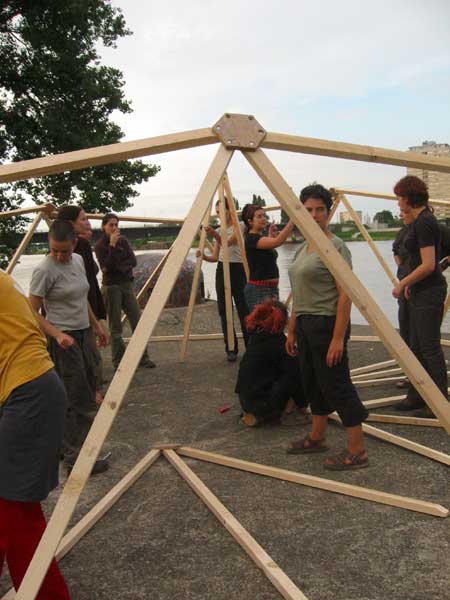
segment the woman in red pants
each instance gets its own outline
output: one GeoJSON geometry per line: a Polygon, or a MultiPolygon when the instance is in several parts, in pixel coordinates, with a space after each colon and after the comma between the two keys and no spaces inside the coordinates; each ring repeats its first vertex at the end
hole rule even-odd
{"type": "MultiPolygon", "coordinates": [[[[34,312],[23,292],[11,277],[0,270],[0,576],[5,558],[16,590],[19,588],[26,571],[46,527],[46,523],[40,503],[58,483],[59,457],[62,443],[63,429],[67,401],[64,387],[55,371],[46,349],[46,339],[39,329],[34,312]]],[[[70,600],[68,589],[55,560],[53,560],[37,596],[37,600],[70,600]]]]}

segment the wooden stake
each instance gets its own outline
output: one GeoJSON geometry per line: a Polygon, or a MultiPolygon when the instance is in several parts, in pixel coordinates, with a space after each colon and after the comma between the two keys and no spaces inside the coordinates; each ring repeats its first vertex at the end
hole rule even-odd
{"type": "Polygon", "coordinates": [[[196,263],[192,283],[187,311],[184,324],[184,329],[179,358],[180,362],[184,362],[191,325],[192,317],[198,290],[201,272],[201,268],[203,260],[203,253],[205,248],[206,234],[205,228],[209,225],[211,210],[211,203],[205,213],[203,221],[203,227],[201,228],[199,246],[200,256],[196,258],[196,263]]]}
{"type": "Polygon", "coordinates": [[[190,211],[174,244],[170,255],[117,370],[56,506],[16,596],[17,600],[34,600],[67,525],[89,476],[95,461],[107,436],[147,344],[149,338],[163,309],[186,255],[189,250],[201,219],[218,186],[233,153],[220,146],[190,211]]]}
{"type": "Polygon", "coordinates": [[[241,229],[239,225],[239,222],[231,188],[227,174],[223,177],[224,192],[228,200],[229,205],[230,209],[230,215],[232,220],[235,233],[238,243],[240,251],[247,280],[249,279],[249,268],[245,250],[245,245],[241,229]]]}
{"type": "Polygon", "coordinates": [[[217,143],[218,139],[210,128],[196,130],[148,138],[135,141],[123,142],[65,153],[8,164],[0,166],[0,183],[9,183],[15,181],[38,177],[95,166],[156,154],[217,143]]]}
{"type": "Polygon", "coordinates": [[[182,447],[178,449],[178,454],[192,458],[253,473],[319,489],[397,507],[446,518],[450,512],[442,506],[428,502],[349,484],[269,466],[246,461],[188,447],[182,447]]]}
{"type": "Polygon", "coordinates": [[[360,232],[369,245],[372,251],[375,255],[381,266],[391,281],[394,286],[399,282],[391,270],[372,239],[370,235],[364,226],[357,214],[344,194],[340,194],[339,196],[342,202],[346,208],[352,219],[360,232]]]}
{"type": "Polygon", "coordinates": [[[420,418],[416,417],[408,416],[401,416],[382,414],[370,414],[367,419],[367,421],[405,425],[410,425],[432,427],[437,427],[441,428],[442,426],[437,419],[420,418]]]}
{"type": "Polygon", "coordinates": [[[172,450],[163,450],[164,454],[167,459],[181,476],[244,550],[256,564],[285,599],[292,600],[307,600],[306,597],[257,542],[232,514],[178,455],[172,450]]]}
{"type": "Polygon", "coordinates": [[[353,369],[349,372],[353,376],[358,375],[364,373],[368,373],[372,371],[376,371],[385,367],[392,366],[397,364],[397,360],[389,360],[380,362],[353,369]]]}
{"type": "MultiPolygon", "coordinates": [[[[363,423],[362,426],[364,433],[412,451],[416,453],[446,465],[450,467],[450,455],[438,451],[404,438],[363,423]]],[[[337,414],[330,414],[329,418],[340,423],[340,419],[337,414]]]]}
{"type": "Polygon", "coordinates": [[[321,259],[375,331],[382,339],[389,352],[398,362],[413,385],[443,425],[450,435],[450,404],[437,387],[429,375],[402,339],[374,300],[330,241],[311,217],[306,209],[297,199],[294,193],[278,172],[262,150],[259,149],[252,153],[248,152],[243,153],[247,159],[269,188],[293,221],[300,229],[307,240],[315,246],[321,259]]]}
{"type": "Polygon", "coordinates": [[[266,137],[259,146],[263,148],[310,154],[383,164],[395,165],[432,171],[450,172],[450,159],[446,157],[437,157],[420,153],[407,152],[334,141],[276,133],[267,132],[266,137]]]}
{"type": "Polygon", "coordinates": [[[32,238],[34,233],[40,222],[42,218],[42,212],[38,212],[35,217],[27,232],[24,236],[21,242],[17,248],[8,265],[6,269],[6,273],[11,274],[14,268],[18,262],[21,256],[28,246],[28,245],[32,238]]]}
{"type": "MultiPolygon", "coordinates": [[[[227,331],[226,331],[228,351],[233,352],[235,349],[234,330],[233,307],[231,289],[230,264],[226,216],[226,210],[225,199],[222,184],[219,187],[219,204],[220,226],[221,245],[224,283],[224,290],[226,314],[227,331]]],[[[234,201],[231,197],[231,203],[234,201]]]]}

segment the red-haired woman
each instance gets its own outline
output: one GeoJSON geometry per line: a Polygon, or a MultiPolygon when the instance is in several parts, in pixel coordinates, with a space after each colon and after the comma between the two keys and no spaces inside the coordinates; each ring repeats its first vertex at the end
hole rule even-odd
{"type": "Polygon", "coordinates": [[[275,224],[270,227],[268,236],[262,235],[267,226],[267,219],[264,209],[257,205],[249,204],[244,207],[241,217],[247,228],[245,239],[245,249],[250,271],[249,280],[245,288],[244,293],[249,312],[258,304],[269,298],[279,299],[279,272],[277,264],[277,253],[275,249],[283,244],[291,233],[294,225],[290,220],[278,234],[275,224]]]}
{"type": "MultiPolygon", "coordinates": [[[[439,226],[428,205],[428,191],[424,182],[416,176],[406,176],[395,184],[394,192],[397,197],[400,210],[411,219],[412,223],[404,244],[408,252],[410,272],[393,288],[393,296],[398,299],[403,293],[409,304],[409,343],[412,350],[445,397],[447,398],[447,376],[445,360],[440,341],[440,332],[447,286],[439,264],[441,236],[439,226]]],[[[400,406],[405,410],[422,409],[415,413],[419,416],[433,416],[414,387],[410,384],[406,398],[400,406]]]]}
{"type": "Polygon", "coordinates": [[[298,358],[289,356],[285,348],[286,338],[284,331],[288,318],[286,307],[283,303],[275,300],[267,300],[263,303],[258,305],[246,319],[246,325],[249,335],[249,339],[246,351],[241,361],[235,390],[238,394],[243,412],[242,423],[248,426],[254,426],[265,422],[278,421],[288,401],[291,397],[304,415],[307,403],[301,384],[298,358]]]}

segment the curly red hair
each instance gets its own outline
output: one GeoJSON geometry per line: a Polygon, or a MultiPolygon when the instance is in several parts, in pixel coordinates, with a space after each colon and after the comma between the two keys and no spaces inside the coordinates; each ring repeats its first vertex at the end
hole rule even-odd
{"type": "Polygon", "coordinates": [[[286,326],[288,319],[288,315],[286,307],[284,304],[276,300],[269,300],[257,305],[251,313],[247,316],[245,320],[247,331],[250,333],[265,332],[274,335],[282,333],[286,326]]]}
{"type": "Polygon", "coordinates": [[[407,204],[414,208],[427,205],[429,197],[428,190],[426,184],[418,177],[409,175],[404,177],[398,181],[393,190],[395,195],[406,199],[407,204]]]}

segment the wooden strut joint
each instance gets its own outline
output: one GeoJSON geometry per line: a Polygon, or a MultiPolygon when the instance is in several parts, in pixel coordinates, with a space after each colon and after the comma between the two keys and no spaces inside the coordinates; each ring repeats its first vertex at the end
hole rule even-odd
{"type": "MultiPolygon", "coordinates": [[[[441,452],[399,436],[363,423],[362,426],[364,433],[414,452],[421,455],[446,465],[450,467],[450,455],[441,452]]],[[[333,413],[328,418],[340,423],[340,419],[337,414],[333,413]]]]}
{"type": "Polygon", "coordinates": [[[374,502],[440,517],[447,517],[450,511],[443,506],[429,502],[345,483],[333,480],[300,473],[288,470],[255,463],[218,454],[183,446],[177,450],[180,455],[236,469],[286,481],[374,502]]]}
{"type": "MultiPolygon", "coordinates": [[[[158,458],[160,454],[160,449],[152,449],[149,453],[136,464],[76,525],[63,537],[57,549],[55,557],[58,562],[78,543],[80,539],[90,531],[94,526],[134,483],[151,467],[158,458]]],[[[12,600],[16,597],[14,589],[10,589],[0,600],[12,600]]]]}
{"type": "Polygon", "coordinates": [[[450,174],[450,159],[446,157],[437,157],[418,153],[408,152],[348,143],[269,132],[268,131],[262,143],[261,148],[281,150],[346,159],[415,168],[433,171],[441,171],[450,174]]]}
{"type": "Polygon", "coordinates": [[[231,283],[228,238],[227,230],[226,213],[225,199],[222,185],[219,185],[219,202],[220,230],[221,244],[225,301],[226,319],[227,329],[226,327],[227,347],[230,352],[236,351],[235,345],[234,332],[233,307],[231,289],[231,283]]]}
{"type": "Polygon", "coordinates": [[[389,278],[394,286],[398,283],[398,281],[377,247],[352,206],[344,194],[340,194],[339,197],[344,205],[358,229],[371,248],[381,266],[389,278]]]}
{"type": "Polygon", "coordinates": [[[224,188],[224,193],[228,200],[231,219],[232,219],[234,229],[237,239],[240,251],[247,280],[249,279],[249,269],[248,262],[245,249],[245,245],[243,235],[240,227],[236,209],[234,202],[232,191],[227,174],[226,173],[222,181],[224,188]]]}
{"type": "Polygon", "coordinates": [[[125,160],[183,149],[213,144],[219,141],[210,128],[201,129],[160,136],[127,142],[123,142],[65,153],[8,164],[0,166],[0,183],[7,183],[69,171],[117,162],[125,160]]]}
{"type": "Polygon", "coordinates": [[[197,257],[192,282],[189,300],[184,325],[184,330],[181,344],[179,361],[184,363],[191,326],[192,318],[196,300],[200,278],[203,259],[203,253],[205,248],[206,236],[206,232],[205,228],[209,225],[211,210],[211,203],[210,203],[205,213],[203,220],[203,225],[200,234],[199,246],[200,256],[197,257]]]}
{"type": "MultiPolygon", "coordinates": [[[[171,246],[155,268],[145,283],[137,294],[136,299],[138,302],[143,297],[159,274],[162,268],[166,262],[169,256],[173,246],[171,246]]],[[[122,316],[121,323],[124,324],[128,318],[125,314],[122,316]]]]}
{"type": "Polygon", "coordinates": [[[17,248],[8,265],[6,269],[6,273],[11,274],[14,268],[18,262],[21,256],[28,246],[32,238],[34,233],[40,222],[44,214],[40,211],[36,215],[26,234],[24,236],[21,242],[17,248]]]}
{"type": "Polygon", "coordinates": [[[163,450],[166,458],[180,475],[226,529],[256,564],[285,599],[290,600],[307,600],[307,598],[242,525],[180,457],[172,450],[163,450]]]}
{"type": "Polygon", "coordinates": [[[110,385],[95,419],[62,492],[16,596],[16,600],[34,600],[41,585],[57,547],[89,477],[91,471],[111,427],[145,349],[149,338],[164,307],[185,257],[189,250],[201,219],[221,180],[233,153],[220,145],[215,157],[202,184],[190,211],[175,242],[171,253],[146,306],[136,329],[110,385]]]}
{"type": "Polygon", "coordinates": [[[229,113],[225,113],[213,127],[213,130],[225,146],[230,149],[245,149],[251,151],[257,149],[264,138],[266,133],[254,116],[250,115],[229,113]]]}
{"type": "Polygon", "coordinates": [[[396,359],[413,385],[443,425],[446,430],[450,435],[450,404],[437,387],[429,375],[391,324],[380,308],[331,242],[311,217],[303,205],[299,202],[294,193],[261,149],[254,152],[243,152],[244,156],[257,172],[289,216],[301,231],[308,242],[313,243],[321,259],[365,318],[382,340],[392,357],[396,359]]]}

